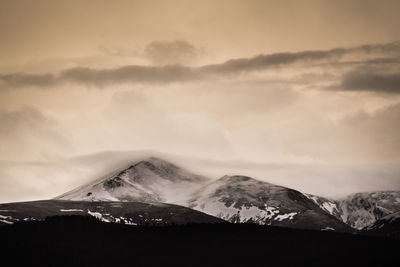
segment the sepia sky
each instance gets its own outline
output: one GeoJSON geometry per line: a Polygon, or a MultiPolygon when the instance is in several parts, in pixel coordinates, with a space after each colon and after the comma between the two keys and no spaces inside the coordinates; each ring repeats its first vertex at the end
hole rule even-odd
{"type": "Polygon", "coordinates": [[[176,160],[201,172],[209,166],[214,166],[208,175],[213,176],[235,171],[316,194],[334,197],[360,190],[400,189],[400,19],[400,2],[395,0],[297,1],[236,0],[170,1],[99,1],[0,0],[0,202],[25,200],[52,197],[76,186],[118,164],[117,158],[125,161],[135,157],[125,151],[152,151],[176,156],[176,160]],[[83,156],[92,160],[85,166],[77,161],[83,156]],[[220,163],[200,163],[205,159],[220,163]],[[276,166],[286,174],[276,173],[276,166]]]}

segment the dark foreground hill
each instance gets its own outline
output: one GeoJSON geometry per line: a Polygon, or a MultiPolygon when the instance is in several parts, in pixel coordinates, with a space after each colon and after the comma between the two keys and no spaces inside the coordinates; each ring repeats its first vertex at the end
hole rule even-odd
{"type": "Polygon", "coordinates": [[[400,240],[331,232],[292,229],[246,224],[207,224],[164,226],[133,226],[102,222],[93,217],[69,216],[49,217],[43,222],[20,222],[0,228],[0,258],[2,263],[10,262],[6,266],[398,266],[398,252],[400,248],[400,240]]]}
{"type": "Polygon", "coordinates": [[[171,204],[159,203],[123,202],[113,202],[109,201],[105,202],[73,201],[55,200],[44,200],[40,201],[22,202],[0,204],[0,225],[10,224],[21,221],[43,220],[47,217],[66,215],[92,216],[104,222],[111,222],[122,223],[132,225],[162,225],[175,224],[198,223],[212,223],[225,222],[223,220],[207,214],[181,206],[171,204]]]}

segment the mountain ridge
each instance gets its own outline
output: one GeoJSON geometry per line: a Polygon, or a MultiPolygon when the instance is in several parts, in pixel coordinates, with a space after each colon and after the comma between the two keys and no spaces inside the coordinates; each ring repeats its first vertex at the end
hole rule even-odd
{"type": "Polygon", "coordinates": [[[300,192],[296,190],[260,181],[250,177],[244,176],[224,176],[219,179],[207,185],[198,192],[188,203],[188,207],[219,217],[231,222],[243,223],[247,222],[270,225],[299,228],[325,230],[351,231],[349,227],[329,214],[327,214],[317,205],[300,192]]]}
{"type": "Polygon", "coordinates": [[[157,157],[147,157],[129,164],[82,186],[55,197],[53,200],[101,202],[126,202],[165,203],[176,204],[203,212],[230,222],[263,224],[297,228],[306,228],[321,230],[350,231],[365,228],[389,213],[393,210],[400,209],[400,191],[389,191],[362,193],[355,193],[342,200],[334,200],[305,193],[286,187],[266,182],[245,175],[225,175],[217,179],[213,179],[193,173],[174,164],[157,157]],[[387,212],[382,212],[381,207],[385,207],[387,212]]]}
{"type": "Polygon", "coordinates": [[[127,167],[95,180],[95,181],[59,196],[53,199],[67,200],[112,201],[148,201],[159,202],[180,203],[182,198],[185,198],[185,193],[190,194],[190,188],[205,182],[210,178],[191,173],[173,164],[156,157],[150,157],[136,162],[127,167]]]}

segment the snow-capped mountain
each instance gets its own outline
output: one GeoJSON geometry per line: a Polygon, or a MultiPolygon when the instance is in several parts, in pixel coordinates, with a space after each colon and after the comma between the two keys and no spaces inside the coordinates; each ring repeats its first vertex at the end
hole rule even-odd
{"type": "Polygon", "coordinates": [[[260,224],[323,230],[337,230],[342,231],[351,230],[348,226],[324,211],[311,200],[298,191],[284,187],[275,185],[244,176],[224,176],[216,181],[209,183],[194,194],[193,198],[188,201],[188,207],[210,214],[231,222],[250,222],[260,224]]]}
{"type": "Polygon", "coordinates": [[[400,191],[377,191],[375,192],[368,192],[352,194],[341,200],[333,200],[317,196],[306,194],[305,195],[311,199],[325,211],[333,215],[352,227],[357,229],[361,229],[373,225],[376,221],[385,216],[395,212],[400,211],[400,191]]]}
{"type": "Polygon", "coordinates": [[[213,180],[190,172],[173,164],[158,158],[151,157],[130,165],[111,174],[100,178],[90,183],[55,198],[57,200],[90,201],[120,201],[127,202],[132,201],[148,203],[170,203],[177,204],[192,208],[231,222],[245,222],[292,227],[343,231],[348,230],[347,225],[357,229],[361,229],[371,225],[377,220],[386,215],[400,210],[400,191],[388,191],[353,194],[342,200],[333,200],[309,194],[302,193],[295,190],[261,181],[245,176],[225,176],[217,180],[213,180]]]}
{"type": "Polygon", "coordinates": [[[152,157],[133,164],[128,167],[101,178],[93,182],[66,193],[55,198],[61,200],[90,201],[129,201],[152,202],[183,203],[192,192],[208,181],[208,178],[199,175],[193,174],[173,164],[155,157],[152,157]]]}
{"type": "Polygon", "coordinates": [[[358,193],[350,195],[345,199],[338,202],[342,211],[341,219],[345,222],[358,230],[373,224],[376,221],[385,216],[395,212],[400,211],[400,191],[378,191],[376,192],[370,192],[358,193]]]}
{"type": "Polygon", "coordinates": [[[151,158],[140,161],[114,173],[101,178],[91,183],[64,194],[55,199],[62,200],[87,201],[130,201],[175,203],[195,209],[231,222],[247,222],[305,228],[331,230],[349,230],[346,226],[334,217],[324,211],[317,205],[298,191],[256,180],[250,177],[238,176],[226,176],[214,181],[205,177],[193,174],[175,165],[158,158],[151,158]]]}

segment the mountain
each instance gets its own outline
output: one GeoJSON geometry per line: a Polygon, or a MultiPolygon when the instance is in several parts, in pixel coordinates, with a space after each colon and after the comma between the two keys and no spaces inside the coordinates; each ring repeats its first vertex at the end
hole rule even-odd
{"type": "Polygon", "coordinates": [[[373,224],[377,220],[385,216],[395,212],[400,211],[400,191],[377,191],[373,192],[355,193],[342,200],[338,201],[342,212],[342,218],[344,222],[357,229],[361,229],[373,224]]]}
{"type": "Polygon", "coordinates": [[[351,228],[323,210],[311,200],[303,194],[295,190],[261,181],[245,176],[224,176],[216,181],[209,183],[195,193],[192,199],[188,200],[188,207],[210,214],[231,222],[244,223],[244,222],[298,228],[324,230],[351,231],[351,228]]]}
{"type": "Polygon", "coordinates": [[[357,193],[340,200],[333,200],[309,194],[299,192],[295,190],[261,181],[245,176],[225,176],[217,180],[213,180],[190,172],[178,166],[156,157],[149,157],[128,166],[55,198],[57,200],[88,201],[97,201],[159,203],[171,203],[186,206],[232,222],[250,222],[260,224],[267,224],[290,227],[330,230],[348,231],[350,226],[356,229],[362,229],[373,224],[377,220],[386,215],[400,210],[400,191],[388,191],[361,193],[357,193]]]}
{"type": "Polygon", "coordinates": [[[304,194],[305,196],[311,200],[323,210],[341,220],[342,220],[343,211],[342,210],[340,205],[337,201],[330,199],[322,197],[309,194],[304,194]]]}
{"type": "Polygon", "coordinates": [[[376,221],[385,216],[400,210],[400,191],[377,191],[373,192],[365,192],[352,194],[341,200],[333,200],[309,194],[304,194],[312,200],[324,210],[354,228],[360,230],[366,227],[373,225],[376,221]]]}
{"type": "Polygon", "coordinates": [[[126,168],[100,178],[93,182],[54,198],[60,200],[97,201],[129,201],[152,202],[158,202],[179,203],[184,202],[191,193],[203,184],[208,181],[208,178],[199,175],[193,174],[173,164],[158,158],[152,157],[138,162],[126,168]]]}
{"type": "Polygon", "coordinates": [[[363,229],[365,233],[372,235],[385,236],[395,238],[400,238],[400,211],[393,213],[385,216],[379,219],[372,225],[363,229]]]}
{"type": "Polygon", "coordinates": [[[42,221],[47,217],[65,215],[93,216],[102,221],[127,224],[132,225],[154,225],[200,223],[219,223],[224,221],[215,217],[184,207],[176,205],[159,203],[121,202],[100,202],[78,201],[49,200],[37,201],[0,204],[0,224],[12,224],[19,221],[42,221]]]}

